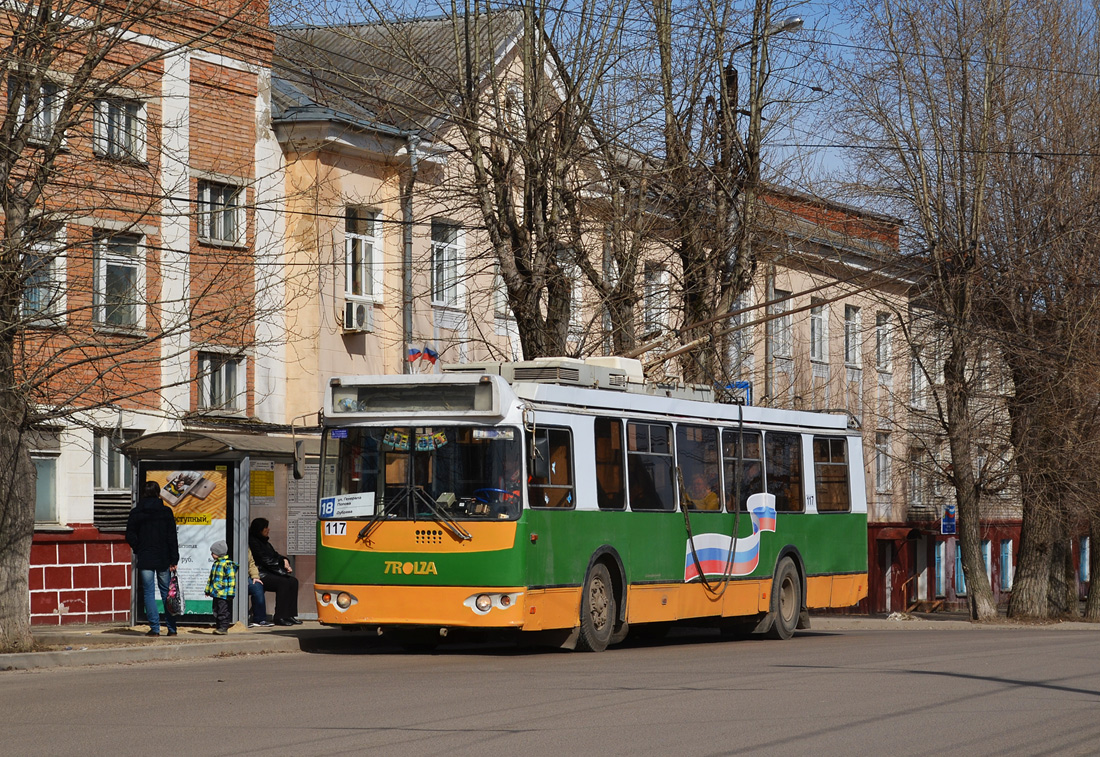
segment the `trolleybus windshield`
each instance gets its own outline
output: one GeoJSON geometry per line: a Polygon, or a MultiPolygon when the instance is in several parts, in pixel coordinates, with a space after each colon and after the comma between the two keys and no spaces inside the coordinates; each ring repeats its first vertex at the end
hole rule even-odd
{"type": "Polygon", "coordinates": [[[516,427],[425,426],[329,428],[326,434],[322,486],[323,497],[333,497],[344,506],[345,517],[411,519],[441,517],[458,520],[512,519],[519,517],[522,500],[521,431],[516,427]]]}

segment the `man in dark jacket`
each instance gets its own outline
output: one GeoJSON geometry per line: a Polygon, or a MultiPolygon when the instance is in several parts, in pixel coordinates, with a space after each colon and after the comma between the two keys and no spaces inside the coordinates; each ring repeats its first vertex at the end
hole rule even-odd
{"type": "MultiPolygon", "coordinates": [[[[156,587],[159,586],[161,599],[166,601],[171,573],[178,564],[179,554],[175,518],[171,509],[164,504],[160,496],[160,485],[153,481],[143,483],[142,497],[129,515],[126,532],[126,540],[132,547],[143,590],[145,611],[150,627],[147,636],[159,637],[160,619],[156,604],[156,587]]],[[[168,610],[165,603],[165,619],[168,636],[175,636],[177,632],[176,619],[168,610]]]]}

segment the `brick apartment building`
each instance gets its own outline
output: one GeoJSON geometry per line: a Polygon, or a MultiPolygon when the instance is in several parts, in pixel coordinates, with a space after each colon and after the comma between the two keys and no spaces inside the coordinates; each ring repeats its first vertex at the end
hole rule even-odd
{"type": "MultiPolygon", "coordinates": [[[[32,623],[49,624],[128,620],[131,607],[131,554],[122,534],[132,499],[132,467],[119,446],[141,434],[202,428],[271,429],[284,422],[281,293],[273,262],[281,259],[281,233],[276,194],[281,157],[267,127],[272,42],[264,3],[207,0],[194,6],[158,6],[137,19],[121,6],[98,6],[102,16],[74,28],[98,26],[100,37],[73,35],[72,47],[52,57],[25,102],[37,102],[28,156],[42,152],[55,129],[64,129],[64,147],[57,155],[60,179],[47,187],[41,210],[51,223],[51,234],[40,247],[43,263],[28,280],[22,350],[28,371],[57,371],[38,383],[38,407],[64,406],[65,412],[43,422],[33,433],[32,454],[38,478],[30,577],[32,623]],[[77,90],[78,65],[96,39],[105,47],[90,82],[77,90]],[[80,116],[64,121],[67,106],[81,110],[80,116]]],[[[5,79],[10,99],[14,79],[5,79]]]]}

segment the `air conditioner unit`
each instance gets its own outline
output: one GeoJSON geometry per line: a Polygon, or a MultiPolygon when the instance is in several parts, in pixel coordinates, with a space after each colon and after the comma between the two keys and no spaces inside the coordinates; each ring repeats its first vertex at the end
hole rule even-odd
{"type": "Polygon", "coordinates": [[[344,317],[343,330],[348,333],[363,332],[374,332],[374,306],[370,303],[346,300],[344,317]]]}

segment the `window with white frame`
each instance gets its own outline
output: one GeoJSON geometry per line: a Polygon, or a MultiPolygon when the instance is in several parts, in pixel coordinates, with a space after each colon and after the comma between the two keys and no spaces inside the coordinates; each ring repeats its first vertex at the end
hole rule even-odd
{"type": "Polygon", "coordinates": [[[244,389],[245,371],[244,360],[237,355],[213,352],[198,352],[199,409],[228,412],[236,412],[244,410],[245,393],[244,389]]]}
{"type": "Polygon", "coordinates": [[[96,101],[95,106],[94,133],[94,152],[99,156],[122,160],[129,160],[142,162],[146,161],[146,130],[145,105],[141,101],[121,98],[111,98],[96,101]]]}
{"type": "MultiPolygon", "coordinates": [[[[740,376],[747,372],[751,372],[753,363],[752,346],[752,326],[746,324],[750,320],[748,313],[740,313],[729,319],[729,326],[736,329],[728,336],[728,359],[734,375],[740,376]]],[[[744,310],[752,306],[751,291],[746,291],[739,296],[735,302],[732,309],[736,311],[744,310]]]]}
{"type": "Polygon", "coordinates": [[[955,594],[959,596],[965,595],[967,591],[965,574],[962,561],[961,546],[957,538],[954,543],[955,561],[955,594]]]}
{"type": "Polygon", "coordinates": [[[508,306],[507,288],[500,270],[500,266],[499,261],[494,261],[493,268],[492,300],[494,317],[498,319],[508,318],[510,314],[508,306]]]}
{"type": "Polygon", "coordinates": [[[875,484],[877,492],[889,492],[892,488],[892,473],[891,440],[890,434],[885,432],[877,432],[875,442],[875,484]]]}
{"type": "Polygon", "coordinates": [[[927,501],[926,492],[927,475],[926,466],[926,454],[924,450],[911,450],[909,454],[909,489],[908,496],[909,506],[923,506],[927,501]]]}
{"type": "Polygon", "coordinates": [[[579,267],[571,264],[568,268],[571,281],[571,295],[570,299],[569,332],[572,337],[583,336],[585,323],[584,316],[584,290],[579,267]]]}
{"type": "Polygon", "coordinates": [[[876,318],[876,368],[881,372],[890,372],[892,367],[892,330],[891,317],[889,313],[877,313],[876,318]]]}
{"type": "Polygon", "coordinates": [[[33,110],[33,114],[30,118],[30,141],[38,143],[44,143],[50,140],[57,125],[64,97],[64,91],[60,85],[50,81],[43,81],[37,93],[25,92],[20,103],[20,119],[25,118],[27,113],[33,110]]]}
{"type": "Polygon", "coordinates": [[[378,213],[356,206],[348,206],[345,210],[345,294],[351,298],[362,298],[377,302],[382,301],[382,288],[383,274],[378,213]]]}
{"type": "Polygon", "coordinates": [[[459,290],[459,226],[437,219],[433,219],[431,226],[431,271],[432,305],[448,307],[456,307],[460,305],[459,290]]]}
{"type": "Polygon", "coordinates": [[[200,239],[209,242],[239,245],[243,239],[243,210],[242,203],[243,191],[241,187],[235,185],[210,181],[199,181],[198,186],[198,235],[200,239]]]}
{"type": "Polygon", "coordinates": [[[792,358],[792,333],[790,309],[790,292],[776,289],[773,293],[773,302],[768,308],[769,319],[768,324],[773,357],[782,358],[792,358]]]}
{"type": "Polygon", "coordinates": [[[937,541],[935,544],[934,554],[935,562],[935,585],[934,590],[935,596],[940,597],[945,595],[946,546],[946,541],[937,541]]]}
{"type": "Polygon", "coordinates": [[[644,333],[651,333],[664,330],[668,323],[669,295],[669,275],[667,270],[661,265],[654,263],[646,263],[643,272],[643,301],[644,333]]]}
{"type": "Polygon", "coordinates": [[[910,406],[915,409],[926,409],[927,382],[922,359],[923,354],[921,348],[915,348],[911,354],[910,379],[910,406]]]}
{"type": "Polygon", "coordinates": [[[1078,577],[1081,582],[1086,582],[1090,581],[1090,537],[1084,536],[1079,538],[1079,573],[1078,577]]]}
{"type": "Polygon", "coordinates": [[[140,327],[144,325],[144,294],[145,262],[141,236],[136,235],[97,233],[94,240],[96,267],[96,276],[94,298],[95,319],[97,323],[108,326],[126,328],[140,327]]]}
{"type": "Polygon", "coordinates": [[[850,366],[857,367],[861,366],[861,309],[855,306],[845,305],[844,337],[845,343],[845,363],[850,366]]]}
{"type": "Polygon", "coordinates": [[[36,322],[50,321],[65,312],[65,260],[63,254],[64,246],[61,227],[55,224],[29,224],[24,237],[25,248],[23,259],[24,281],[23,304],[23,317],[36,322]]]}
{"type": "Polygon", "coordinates": [[[37,472],[35,498],[35,522],[43,524],[56,524],[60,522],[58,506],[58,462],[60,451],[60,436],[58,431],[49,429],[34,429],[29,432],[27,442],[31,458],[37,472]]]}
{"type": "Polygon", "coordinates": [[[828,362],[828,305],[822,301],[816,300],[811,304],[810,317],[810,359],[814,361],[828,362]]]}
{"type": "Polygon", "coordinates": [[[114,429],[103,429],[94,431],[93,449],[94,465],[94,488],[96,492],[111,491],[130,491],[132,483],[132,468],[129,461],[119,448],[119,445],[134,438],[135,434],[114,429]]]}
{"type": "Polygon", "coordinates": [[[1003,592],[1012,590],[1014,572],[1013,541],[1009,539],[1000,541],[1000,588],[1003,592]]]}

